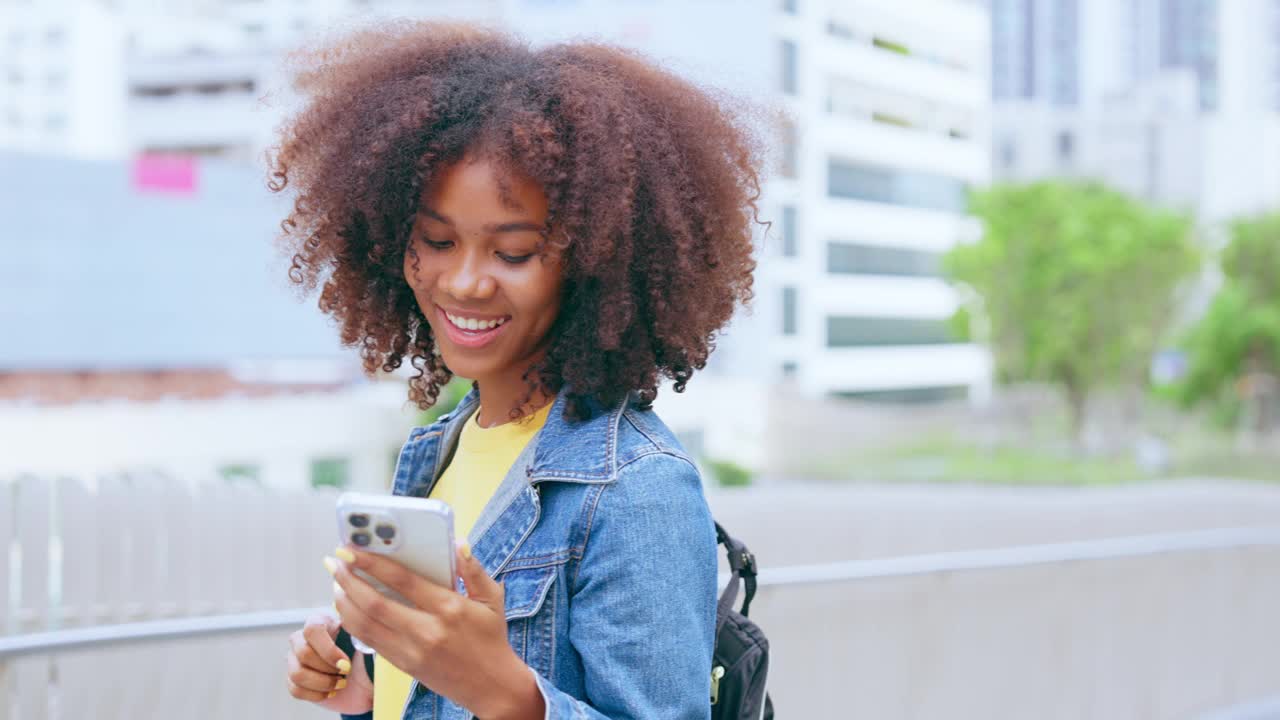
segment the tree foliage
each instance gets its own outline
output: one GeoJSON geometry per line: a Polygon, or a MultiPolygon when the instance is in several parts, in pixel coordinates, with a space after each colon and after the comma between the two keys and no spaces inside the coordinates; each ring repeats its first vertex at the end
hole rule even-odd
{"type": "Polygon", "coordinates": [[[1047,181],[1024,185],[999,185],[971,195],[970,210],[983,224],[983,235],[977,242],[956,247],[943,261],[950,278],[967,286],[979,300],[989,336],[984,338],[992,348],[1001,381],[1044,381],[1062,389],[1071,407],[1073,430],[1079,438],[1089,394],[1103,385],[1140,383],[1177,305],[1181,285],[1199,268],[1199,255],[1188,216],[1151,208],[1100,185],[1047,181]]]}
{"type": "MultiPolygon", "coordinates": [[[[1280,212],[1268,215],[1238,220],[1230,225],[1230,240],[1221,257],[1223,283],[1203,316],[1188,334],[1186,345],[1189,357],[1188,372],[1180,388],[1181,399],[1189,405],[1213,401],[1230,419],[1238,418],[1242,400],[1266,401],[1280,373],[1280,212]]],[[[1255,428],[1264,432],[1270,425],[1266,412],[1254,412],[1255,428]]]]}

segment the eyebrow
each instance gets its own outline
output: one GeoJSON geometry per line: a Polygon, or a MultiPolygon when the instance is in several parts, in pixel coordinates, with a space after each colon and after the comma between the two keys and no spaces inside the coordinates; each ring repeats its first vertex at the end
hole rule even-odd
{"type": "MultiPolygon", "coordinates": [[[[536,223],[525,221],[515,221],[497,224],[485,224],[482,229],[489,234],[495,234],[526,231],[543,232],[545,227],[536,223]]],[[[454,223],[451,219],[427,207],[419,209],[420,214],[452,227],[454,223]]]]}

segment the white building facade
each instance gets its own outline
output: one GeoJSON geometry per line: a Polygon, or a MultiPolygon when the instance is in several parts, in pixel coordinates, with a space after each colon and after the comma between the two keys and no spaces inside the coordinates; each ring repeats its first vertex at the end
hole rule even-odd
{"type": "Polygon", "coordinates": [[[979,226],[965,214],[966,191],[989,182],[989,18],[979,4],[936,0],[803,0],[781,3],[778,20],[779,90],[794,124],[785,130],[780,175],[769,187],[778,227],[773,245],[765,249],[758,282],[765,321],[774,331],[766,346],[776,374],[792,376],[804,394],[918,400],[967,395],[980,400],[988,393],[991,360],[981,347],[953,342],[946,322],[957,308],[957,296],[940,275],[940,256],[958,242],[978,236],[979,226]]]}

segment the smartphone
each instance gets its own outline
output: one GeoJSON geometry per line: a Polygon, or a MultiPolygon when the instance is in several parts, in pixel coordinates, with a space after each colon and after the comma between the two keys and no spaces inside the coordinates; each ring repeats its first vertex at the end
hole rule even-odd
{"type": "MultiPolygon", "coordinates": [[[[457,588],[454,543],[454,520],[451,506],[440,501],[431,499],[347,492],[339,496],[336,504],[339,542],[344,545],[349,543],[363,551],[388,556],[411,571],[439,585],[452,589],[457,588]]],[[[389,599],[412,606],[409,600],[361,570],[355,570],[356,574],[389,599]]],[[[367,654],[373,652],[353,637],[356,647],[367,654]]]]}

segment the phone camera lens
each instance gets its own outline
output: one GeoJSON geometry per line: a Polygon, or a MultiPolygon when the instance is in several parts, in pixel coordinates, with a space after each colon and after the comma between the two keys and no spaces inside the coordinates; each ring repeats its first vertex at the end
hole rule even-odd
{"type": "Polygon", "coordinates": [[[367,527],[369,523],[369,519],[368,515],[361,513],[354,513],[348,516],[349,523],[354,527],[359,528],[363,528],[367,527]]]}
{"type": "Polygon", "coordinates": [[[386,524],[381,524],[376,527],[375,532],[378,537],[389,542],[395,536],[396,530],[394,526],[386,524]]]}
{"type": "Polygon", "coordinates": [[[370,535],[366,532],[357,532],[352,534],[351,539],[357,546],[364,547],[368,546],[371,541],[370,535]]]}

